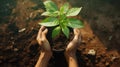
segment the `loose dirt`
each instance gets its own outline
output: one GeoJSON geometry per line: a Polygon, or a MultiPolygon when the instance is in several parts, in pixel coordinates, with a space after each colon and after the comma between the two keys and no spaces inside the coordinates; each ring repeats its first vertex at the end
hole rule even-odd
{"type": "MultiPolygon", "coordinates": [[[[44,17],[41,17],[40,14],[44,11],[41,9],[45,9],[42,7],[43,8],[38,7],[38,2],[35,2],[31,0],[20,0],[16,2],[16,7],[11,7],[13,8],[10,15],[9,15],[2,17],[2,20],[0,26],[0,67],[22,67],[20,66],[27,67],[34,67],[38,59],[40,51],[40,46],[38,46],[36,39],[37,34],[40,27],[38,24],[44,17]],[[7,18],[7,21],[3,21],[6,20],[7,18]]],[[[92,25],[92,30],[91,27],[91,22],[89,26],[89,23],[85,20],[87,19],[82,19],[84,21],[85,27],[82,29],[80,29],[82,37],[82,41],[79,47],[78,48],[77,54],[76,54],[78,59],[78,63],[80,67],[119,67],[120,65],[120,56],[117,50],[115,48],[114,50],[106,47],[105,44],[103,44],[101,39],[103,38],[103,39],[107,37],[99,36],[96,35],[96,31],[93,30],[94,25],[92,25]]],[[[67,67],[67,63],[64,57],[64,52],[54,52],[53,56],[50,61],[48,66],[51,67],[67,67]]],[[[58,0],[57,3],[62,3],[64,2],[60,0],[60,1],[58,0]]],[[[112,44],[116,42],[112,38],[112,44]]],[[[119,35],[117,34],[113,34],[117,37],[119,35]]],[[[81,20],[81,17],[78,16],[77,18],[78,18],[81,20]]],[[[104,34],[102,32],[98,34],[104,34]]],[[[50,37],[49,35],[48,38],[50,37]]],[[[7,3],[6,1],[5,3],[7,3]]],[[[1,16],[0,18],[1,20],[1,16]]],[[[105,32],[107,32],[106,30],[105,32]]],[[[119,24],[118,25],[119,27],[119,24]]]]}

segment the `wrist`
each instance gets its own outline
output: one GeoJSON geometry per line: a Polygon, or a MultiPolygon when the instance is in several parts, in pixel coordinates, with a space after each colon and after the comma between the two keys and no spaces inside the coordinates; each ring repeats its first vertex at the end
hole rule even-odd
{"type": "Polygon", "coordinates": [[[38,60],[35,66],[36,67],[47,67],[47,65],[49,61],[52,56],[52,53],[41,52],[38,60]]]}
{"type": "Polygon", "coordinates": [[[45,59],[50,59],[52,56],[52,52],[41,52],[40,56],[44,58],[45,59]]]}
{"type": "Polygon", "coordinates": [[[65,56],[70,57],[76,57],[76,52],[67,52],[67,50],[64,54],[65,56]]]}

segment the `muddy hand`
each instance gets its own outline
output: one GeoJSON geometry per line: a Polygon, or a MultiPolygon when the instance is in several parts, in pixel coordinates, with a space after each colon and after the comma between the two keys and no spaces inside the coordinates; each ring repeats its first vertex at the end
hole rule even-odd
{"type": "Polygon", "coordinates": [[[46,37],[46,35],[48,31],[48,29],[43,26],[41,26],[41,28],[39,30],[37,37],[38,44],[40,45],[43,52],[51,52],[50,44],[49,43],[46,37]]]}
{"type": "Polygon", "coordinates": [[[73,40],[69,43],[66,49],[67,54],[72,54],[73,56],[76,52],[77,48],[80,44],[81,40],[81,36],[80,31],[79,29],[74,29],[74,36],[73,40]]]}

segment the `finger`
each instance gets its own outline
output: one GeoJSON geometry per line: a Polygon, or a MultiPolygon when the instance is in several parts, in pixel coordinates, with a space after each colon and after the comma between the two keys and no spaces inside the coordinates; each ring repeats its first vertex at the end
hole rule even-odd
{"type": "Polygon", "coordinates": [[[46,35],[48,31],[48,29],[45,29],[42,33],[42,35],[43,39],[47,39],[46,36],[46,35]]]}
{"type": "Polygon", "coordinates": [[[43,31],[45,30],[45,26],[41,26],[40,30],[43,31]]]}
{"type": "Polygon", "coordinates": [[[47,28],[43,31],[44,35],[46,35],[48,33],[48,29],[47,28]]]}
{"type": "Polygon", "coordinates": [[[43,26],[41,26],[38,33],[37,38],[38,39],[42,37],[42,31],[46,28],[43,26]]]}
{"type": "Polygon", "coordinates": [[[75,28],[74,31],[74,35],[79,35],[80,31],[78,28],[75,28]]]}
{"type": "Polygon", "coordinates": [[[77,40],[79,37],[79,32],[77,28],[75,28],[74,31],[74,36],[73,40],[77,40]]]}
{"type": "Polygon", "coordinates": [[[75,37],[74,35],[73,41],[77,41],[76,44],[76,45],[80,45],[82,36],[81,35],[80,29],[79,28],[75,28],[74,31],[74,33],[75,37]]]}

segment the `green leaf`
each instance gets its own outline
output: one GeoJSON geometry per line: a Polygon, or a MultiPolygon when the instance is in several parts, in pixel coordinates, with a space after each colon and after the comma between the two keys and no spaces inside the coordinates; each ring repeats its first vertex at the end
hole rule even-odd
{"type": "Polygon", "coordinates": [[[59,34],[61,30],[60,26],[59,26],[55,28],[54,28],[52,32],[52,38],[56,37],[58,34],[59,36],[59,34]]]}
{"type": "Polygon", "coordinates": [[[56,19],[58,18],[53,17],[49,17],[45,19],[44,18],[43,22],[52,22],[59,19],[56,19]]]}
{"type": "Polygon", "coordinates": [[[67,12],[67,16],[74,16],[78,15],[82,8],[82,7],[78,8],[72,8],[67,12]]]}
{"type": "Polygon", "coordinates": [[[38,24],[49,27],[56,26],[60,23],[59,22],[58,19],[53,17],[48,17],[50,18],[45,18],[47,19],[43,20],[44,21],[38,24]]]}
{"type": "Polygon", "coordinates": [[[60,22],[61,26],[67,26],[68,22],[69,22],[67,18],[65,18],[60,22]]]}
{"type": "Polygon", "coordinates": [[[45,16],[51,16],[51,13],[49,12],[44,12],[40,15],[45,16]]]}
{"type": "Polygon", "coordinates": [[[70,32],[68,27],[66,26],[62,26],[62,31],[65,35],[68,39],[69,37],[69,32],[70,32]]]}
{"type": "Polygon", "coordinates": [[[46,12],[48,11],[44,12],[40,15],[45,16],[49,16],[54,17],[58,16],[58,11],[52,12],[46,12]]]}
{"type": "Polygon", "coordinates": [[[84,27],[83,23],[79,20],[72,18],[67,19],[70,21],[68,22],[67,26],[74,28],[83,28],[84,27]]]}
{"type": "Polygon", "coordinates": [[[44,2],[45,7],[48,12],[54,12],[58,10],[58,9],[57,5],[53,2],[49,0],[44,2]]]}
{"type": "Polygon", "coordinates": [[[61,8],[60,6],[60,13],[64,14],[67,13],[67,12],[69,8],[69,3],[65,3],[61,8]]]}

